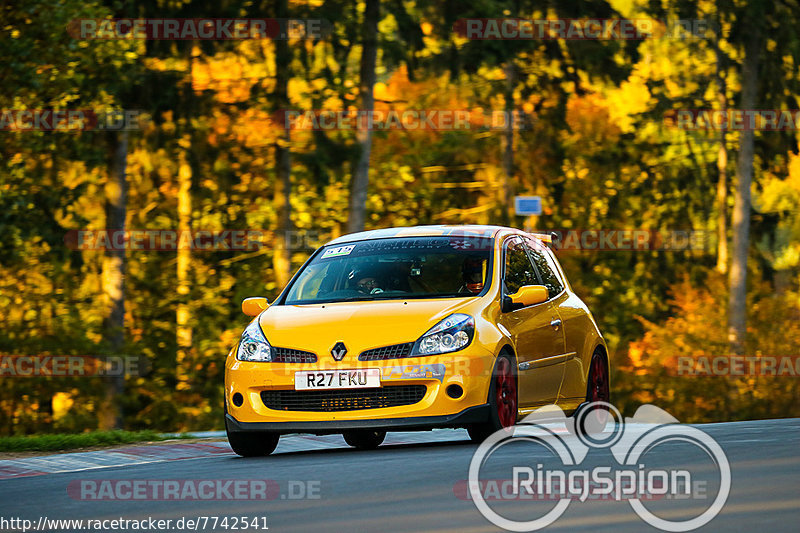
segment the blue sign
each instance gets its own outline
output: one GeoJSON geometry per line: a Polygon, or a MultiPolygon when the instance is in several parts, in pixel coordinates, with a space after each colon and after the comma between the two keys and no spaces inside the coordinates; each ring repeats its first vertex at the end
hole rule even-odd
{"type": "Polygon", "coordinates": [[[515,196],[514,202],[516,214],[521,216],[536,215],[541,215],[542,211],[541,198],[540,196],[515,196]]]}

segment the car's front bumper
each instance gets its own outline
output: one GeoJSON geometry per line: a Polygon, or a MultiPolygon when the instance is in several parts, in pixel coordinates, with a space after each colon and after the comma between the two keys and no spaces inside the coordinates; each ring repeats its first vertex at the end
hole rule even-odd
{"type": "Polygon", "coordinates": [[[365,362],[355,361],[336,363],[331,359],[312,364],[262,363],[238,361],[231,352],[226,360],[225,383],[226,422],[230,431],[258,431],[340,433],[343,429],[380,428],[429,429],[435,427],[460,427],[487,419],[488,413],[486,406],[491,372],[495,356],[491,351],[477,344],[462,353],[365,362]],[[381,387],[404,385],[424,385],[425,392],[421,399],[411,404],[362,409],[314,411],[269,408],[262,397],[262,391],[294,391],[295,372],[313,370],[362,369],[377,368],[381,370],[381,387]],[[462,396],[454,398],[446,393],[449,385],[457,385],[463,389],[462,396]]]}

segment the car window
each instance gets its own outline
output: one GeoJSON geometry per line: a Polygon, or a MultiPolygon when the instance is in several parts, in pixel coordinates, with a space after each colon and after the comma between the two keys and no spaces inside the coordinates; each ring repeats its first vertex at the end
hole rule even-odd
{"type": "Polygon", "coordinates": [[[538,274],[543,284],[548,288],[550,297],[554,297],[559,294],[564,290],[564,286],[557,273],[546,251],[541,249],[542,245],[538,243],[533,243],[526,239],[526,247],[536,268],[538,274]]]}
{"type": "Polygon", "coordinates": [[[389,299],[475,297],[484,293],[490,276],[491,254],[494,241],[490,238],[469,238],[450,236],[377,239],[353,242],[348,244],[326,246],[307,263],[289,286],[283,303],[289,305],[350,301],[382,300],[389,299]]]}
{"type": "Polygon", "coordinates": [[[505,257],[504,282],[507,294],[512,294],[517,292],[519,288],[525,285],[532,285],[538,283],[532,266],[521,240],[517,238],[512,238],[506,246],[505,257]]]}

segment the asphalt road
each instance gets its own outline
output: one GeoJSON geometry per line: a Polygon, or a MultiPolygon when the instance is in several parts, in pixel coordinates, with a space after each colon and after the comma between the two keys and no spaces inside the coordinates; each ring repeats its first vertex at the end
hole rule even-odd
{"type": "MultiPolygon", "coordinates": [[[[441,430],[433,432],[390,434],[385,445],[374,451],[359,452],[348,448],[339,436],[309,438],[284,437],[276,452],[270,457],[245,459],[230,455],[0,480],[0,518],[18,517],[38,521],[40,517],[71,519],[157,518],[174,520],[204,516],[233,516],[262,517],[260,525],[268,525],[270,531],[495,531],[499,530],[481,515],[471,501],[457,497],[454,487],[467,478],[469,463],[476,448],[462,430],[441,430]],[[81,501],[76,492],[67,493],[68,484],[86,480],[162,480],[166,479],[229,480],[269,479],[276,482],[280,492],[267,501],[81,501]],[[310,491],[312,498],[300,498],[302,491],[310,491]]],[[[731,464],[732,482],[729,499],[720,514],[700,530],[715,531],[800,531],[800,419],[696,425],[719,443],[731,464]]],[[[593,531],[656,531],[633,512],[627,502],[611,501],[575,502],[546,530],[593,531]]],[[[487,465],[486,478],[507,479],[510,466],[530,461],[555,461],[546,451],[510,446],[498,450],[487,465]]],[[[664,445],[650,452],[653,463],[709,473],[714,465],[676,445],[664,445]]],[[[664,517],[675,520],[694,517],[709,503],[693,499],[686,501],[659,501],[664,517]]],[[[529,520],[541,516],[551,503],[513,501],[496,508],[529,520]]],[[[592,449],[586,459],[586,465],[606,465],[612,460],[606,449],[592,449]]]]}

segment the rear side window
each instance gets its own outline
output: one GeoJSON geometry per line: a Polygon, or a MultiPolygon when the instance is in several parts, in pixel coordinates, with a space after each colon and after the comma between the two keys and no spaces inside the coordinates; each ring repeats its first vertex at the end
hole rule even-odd
{"type": "Polygon", "coordinates": [[[537,243],[533,243],[526,239],[526,247],[534,264],[543,284],[548,288],[550,298],[554,297],[564,290],[564,286],[555,270],[555,265],[552,264],[550,259],[545,251],[539,248],[543,245],[537,243]]]}
{"type": "Polygon", "coordinates": [[[513,238],[507,242],[505,253],[504,282],[507,293],[512,294],[517,292],[519,288],[525,285],[532,285],[538,283],[532,266],[521,240],[517,238],[513,238]]]}

